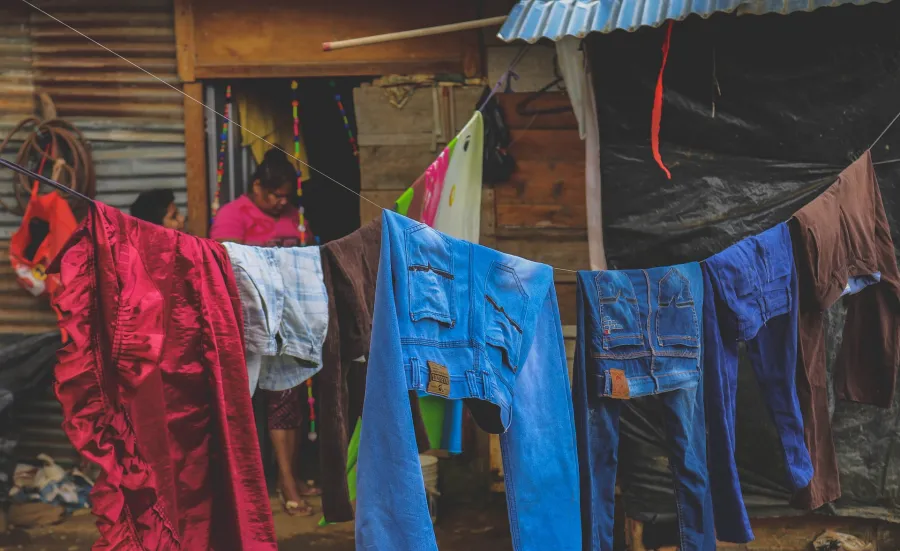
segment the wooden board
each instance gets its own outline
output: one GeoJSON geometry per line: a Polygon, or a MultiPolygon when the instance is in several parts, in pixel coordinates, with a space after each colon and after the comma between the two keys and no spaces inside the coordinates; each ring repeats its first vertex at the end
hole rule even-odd
{"type": "Polygon", "coordinates": [[[187,224],[187,230],[194,235],[200,237],[206,237],[208,233],[209,219],[209,196],[207,174],[205,120],[205,113],[203,105],[189,98],[201,100],[203,87],[201,83],[189,83],[184,85],[184,91],[187,97],[184,98],[184,136],[188,209],[187,224]]]}
{"type": "MultiPolygon", "coordinates": [[[[497,237],[492,246],[496,249],[503,252],[556,267],[572,270],[589,269],[588,245],[585,238],[568,238],[546,237],[542,239],[497,237]]],[[[556,281],[574,282],[574,274],[559,270],[556,275],[556,281]]]]}
{"type": "Polygon", "coordinates": [[[435,159],[435,154],[430,144],[417,144],[419,145],[375,146],[359,146],[361,173],[361,190],[396,190],[401,192],[411,185],[435,159]]]}
{"type": "Polygon", "coordinates": [[[578,125],[574,113],[571,109],[571,103],[566,92],[551,92],[540,95],[525,107],[526,111],[557,109],[566,109],[559,113],[533,115],[529,114],[521,114],[518,108],[533,94],[525,93],[498,94],[497,98],[504,115],[504,119],[508,127],[512,129],[523,129],[527,127],[538,130],[555,129],[577,129],[578,125]]]}
{"type": "MultiPolygon", "coordinates": [[[[246,2],[242,0],[190,0],[194,15],[193,50],[190,54],[196,79],[224,78],[287,77],[437,73],[461,73],[475,77],[481,70],[477,31],[467,31],[326,52],[321,43],[445,24],[475,19],[477,14],[474,0],[455,2],[421,2],[417,0],[393,0],[389,2],[370,2],[363,0],[341,0],[329,2],[270,0],[266,2],[246,2]]],[[[178,40],[189,34],[179,31],[178,40]]]]}
{"type": "Polygon", "coordinates": [[[585,174],[582,143],[576,130],[546,130],[524,129],[511,131],[512,144],[509,149],[516,162],[516,169],[507,182],[500,183],[495,186],[498,229],[519,229],[550,228],[585,231],[587,222],[585,200],[585,174]]]}

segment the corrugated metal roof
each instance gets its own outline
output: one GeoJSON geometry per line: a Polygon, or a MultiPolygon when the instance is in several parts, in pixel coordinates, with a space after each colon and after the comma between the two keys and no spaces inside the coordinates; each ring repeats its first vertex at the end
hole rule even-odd
{"type": "Polygon", "coordinates": [[[769,13],[789,14],[795,12],[808,12],[823,7],[832,7],[848,4],[861,5],[873,2],[886,3],[891,0],[521,0],[515,5],[498,34],[499,38],[507,42],[522,40],[532,43],[544,38],[555,41],[567,36],[583,37],[592,32],[607,33],[617,30],[634,31],[643,26],[657,27],[667,20],[682,20],[693,14],[706,18],[718,12],[759,15],[769,13]]]}
{"type": "MultiPolygon", "coordinates": [[[[36,111],[35,95],[45,91],[52,97],[59,116],[78,126],[90,143],[96,170],[97,197],[105,203],[125,210],[141,191],[156,188],[174,189],[177,203],[185,212],[186,192],[182,96],[35,10],[0,8],[0,140],[22,119],[36,111]]],[[[174,85],[178,85],[173,0],[32,0],[35,4],[174,85]]],[[[55,328],[55,318],[44,299],[34,299],[17,286],[8,257],[8,239],[22,219],[0,208],[0,332],[33,333],[55,328]]],[[[14,204],[11,172],[1,171],[0,176],[0,199],[14,204]]],[[[13,142],[1,155],[13,161],[22,142],[13,142]]]]}

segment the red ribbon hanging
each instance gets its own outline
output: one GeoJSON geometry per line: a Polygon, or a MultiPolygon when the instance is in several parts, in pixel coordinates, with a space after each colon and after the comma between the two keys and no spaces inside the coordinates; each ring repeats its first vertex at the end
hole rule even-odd
{"type": "Polygon", "coordinates": [[[662,110],[663,90],[663,78],[669,52],[673,25],[673,21],[669,20],[667,25],[666,36],[662,48],[662,61],[656,86],[654,100],[651,123],[651,144],[653,156],[660,168],[665,172],[667,179],[671,179],[671,173],[665,165],[661,157],[659,149],[659,136],[662,110]]]}

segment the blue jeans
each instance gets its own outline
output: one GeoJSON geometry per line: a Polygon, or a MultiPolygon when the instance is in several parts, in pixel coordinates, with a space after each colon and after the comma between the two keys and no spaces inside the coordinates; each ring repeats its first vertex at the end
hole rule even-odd
{"type": "Polygon", "coordinates": [[[623,400],[658,394],[664,409],[670,468],[674,476],[681,551],[715,551],[715,541],[707,471],[706,440],[701,363],[702,339],[699,317],[704,299],[701,270],[697,263],[643,270],[579,272],[577,278],[577,311],[578,335],[575,354],[573,390],[581,483],[583,547],[585,551],[612,551],[619,422],[623,400]]]}
{"type": "Polygon", "coordinates": [[[735,425],[738,364],[738,341],[744,341],[758,381],[779,435],[791,488],[796,491],[807,486],[813,474],[811,459],[805,444],[803,422],[796,389],[798,321],[798,292],[791,240],[787,224],[781,224],[760,234],[743,240],[708,259],[702,266],[707,299],[704,306],[705,357],[705,385],[707,409],[710,472],[717,533],[721,541],[740,543],[752,541],[753,535],[742,498],[735,459],[735,425]]]}
{"type": "Polygon", "coordinates": [[[386,210],[382,213],[383,232],[359,454],[356,547],[362,550],[404,551],[437,549],[428,509],[407,392],[420,390],[442,398],[464,400],[478,425],[489,432],[500,433],[513,549],[575,551],[581,550],[578,472],[572,406],[562,332],[551,268],[440,234],[431,228],[386,210]]]}

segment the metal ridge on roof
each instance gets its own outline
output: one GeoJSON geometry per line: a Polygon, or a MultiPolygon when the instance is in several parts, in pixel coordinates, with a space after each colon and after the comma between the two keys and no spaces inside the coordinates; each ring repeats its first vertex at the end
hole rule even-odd
{"type": "Polygon", "coordinates": [[[644,26],[657,27],[667,20],[682,20],[693,14],[706,18],[716,13],[760,14],[775,13],[785,15],[796,12],[810,12],[822,7],[834,7],[846,4],[863,5],[873,2],[886,3],[891,0],[520,0],[513,8],[497,36],[508,43],[519,39],[532,43],[544,38],[556,41],[566,36],[582,38],[592,32],[607,33],[617,30],[634,31],[644,26]]]}

